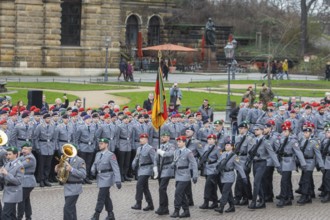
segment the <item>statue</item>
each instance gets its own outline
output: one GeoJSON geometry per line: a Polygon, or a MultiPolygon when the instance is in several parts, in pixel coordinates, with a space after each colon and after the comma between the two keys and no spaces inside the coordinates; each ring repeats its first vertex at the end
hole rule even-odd
{"type": "Polygon", "coordinates": [[[211,46],[215,46],[215,26],[212,20],[212,18],[209,18],[207,24],[206,22],[205,31],[205,39],[206,45],[211,46]]]}

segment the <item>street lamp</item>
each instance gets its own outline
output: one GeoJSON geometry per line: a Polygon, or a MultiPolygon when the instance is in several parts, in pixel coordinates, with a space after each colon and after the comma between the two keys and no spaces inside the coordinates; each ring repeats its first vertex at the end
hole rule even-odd
{"type": "Polygon", "coordinates": [[[106,37],[105,43],[106,51],[106,57],[105,66],[105,70],[104,81],[107,82],[108,80],[108,49],[110,45],[111,39],[111,37],[106,37]]]}
{"type": "Polygon", "coordinates": [[[230,117],[229,117],[231,110],[230,92],[230,77],[231,65],[234,55],[234,47],[232,43],[233,42],[227,42],[229,43],[225,46],[224,50],[226,58],[229,62],[228,65],[228,78],[227,95],[226,113],[226,117],[225,119],[226,123],[230,123],[230,117]]]}
{"type": "Polygon", "coordinates": [[[237,46],[237,42],[234,38],[231,43],[233,46],[234,51],[233,54],[234,52],[233,57],[231,63],[231,67],[235,66],[233,67],[235,68],[231,68],[232,74],[232,80],[235,80],[235,76],[237,68],[237,61],[235,59],[235,50],[237,46]]]}

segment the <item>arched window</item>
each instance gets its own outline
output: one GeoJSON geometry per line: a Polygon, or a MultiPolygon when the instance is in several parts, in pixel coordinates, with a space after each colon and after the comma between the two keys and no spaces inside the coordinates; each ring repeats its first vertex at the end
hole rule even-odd
{"type": "Polygon", "coordinates": [[[136,16],[135,15],[131,15],[128,19],[127,21],[126,28],[126,44],[129,46],[135,46],[137,45],[138,33],[139,29],[138,24],[138,20],[136,16]]]}
{"type": "Polygon", "coordinates": [[[61,24],[61,45],[64,46],[80,46],[80,42],[81,22],[81,0],[64,0],[61,4],[62,11],[61,24]]]}
{"type": "Polygon", "coordinates": [[[160,20],[157,16],[154,16],[150,19],[149,23],[148,32],[148,45],[159,45],[160,43],[160,20]]]}

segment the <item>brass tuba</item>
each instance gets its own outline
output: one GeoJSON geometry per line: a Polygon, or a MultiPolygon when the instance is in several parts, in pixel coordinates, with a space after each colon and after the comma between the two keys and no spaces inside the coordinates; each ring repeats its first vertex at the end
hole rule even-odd
{"type": "Polygon", "coordinates": [[[0,146],[6,145],[8,141],[8,137],[6,133],[4,131],[0,130],[0,146]]]}
{"type": "Polygon", "coordinates": [[[57,180],[61,183],[63,184],[66,183],[69,176],[69,172],[66,170],[66,166],[65,163],[67,159],[68,158],[72,158],[76,156],[77,155],[77,151],[75,147],[73,145],[69,144],[65,144],[62,146],[62,150],[63,154],[59,160],[59,162],[57,170],[57,180]]]}

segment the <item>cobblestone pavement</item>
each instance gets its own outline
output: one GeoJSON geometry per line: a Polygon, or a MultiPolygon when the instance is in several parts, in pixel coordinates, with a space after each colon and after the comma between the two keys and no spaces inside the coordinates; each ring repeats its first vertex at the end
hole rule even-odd
{"type": "MultiPolygon", "coordinates": [[[[211,210],[204,211],[197,207],[203,203],[203,189],[205,181],[202,176],[196,185],[193,185],[193,190],[195,206],[190,208],[191,215],[191,219],[201,219],[205,220],[212,219],[252,219],[257,220],[274,219],[318,219],[316,220],[328,219],[330,204],[322,204],[319,198],[314,199],[312,204],[308,204],[304,206],[298,206],[296,202],[299,196],[295,194],[295,200],[292,206],[280,209],[276,207],[275,203],[267,203],[267,208],[260,210],[250,210],[246,207],[236,206],[236,213],[226,213],[221,215],[211,210]]],[[[42,188],[37,187],[32,193],[33,219],[38,220],[58,220],[62,219],[64,200],[63,190],[61,186],[54,186],[50,188],[42,188]]],[[[152,212],[137,211],[130,208],[135,202],[134,198],[135,192],[135,181],[129,183],[125,182],[121,190],[116,189],[115,187],[111,188],[111,197],[113,202],[115,215],[117,220],[140,219],[148,220],[155,219],[170,219],[170,216],[159,216],[152,212]]],[[[91,185],[85,185],[83,194],[80,195],[77,206],[78,220],[88,220],[92,216],[95,207],[98,190],[95,183],[91,185]]],[[[158,205],[158,181],[150,180],[150,187],[154,201],[155,209],[158,205]]],[[[174,180],[171,180],[169,187],[170,212],[173,212],[174,180]]],[[[274,192],[276,196],[279,192],[280,175],[274,174],[274,192]]],[[[317,188],[320,184],[321,177],[320,173],[314,173],[314,179],[316,188],[315,190],[318,196],[317,188]]],[[[293,184],[295,190],[299,180],[300,174],[294,173],[293,178],[293,184]]],[[[101,216],[102,220],[106,217],[106,213],[104,209],[101,216]]],[[[147,205],[143,202],[143,207],[147,205]]]]}

